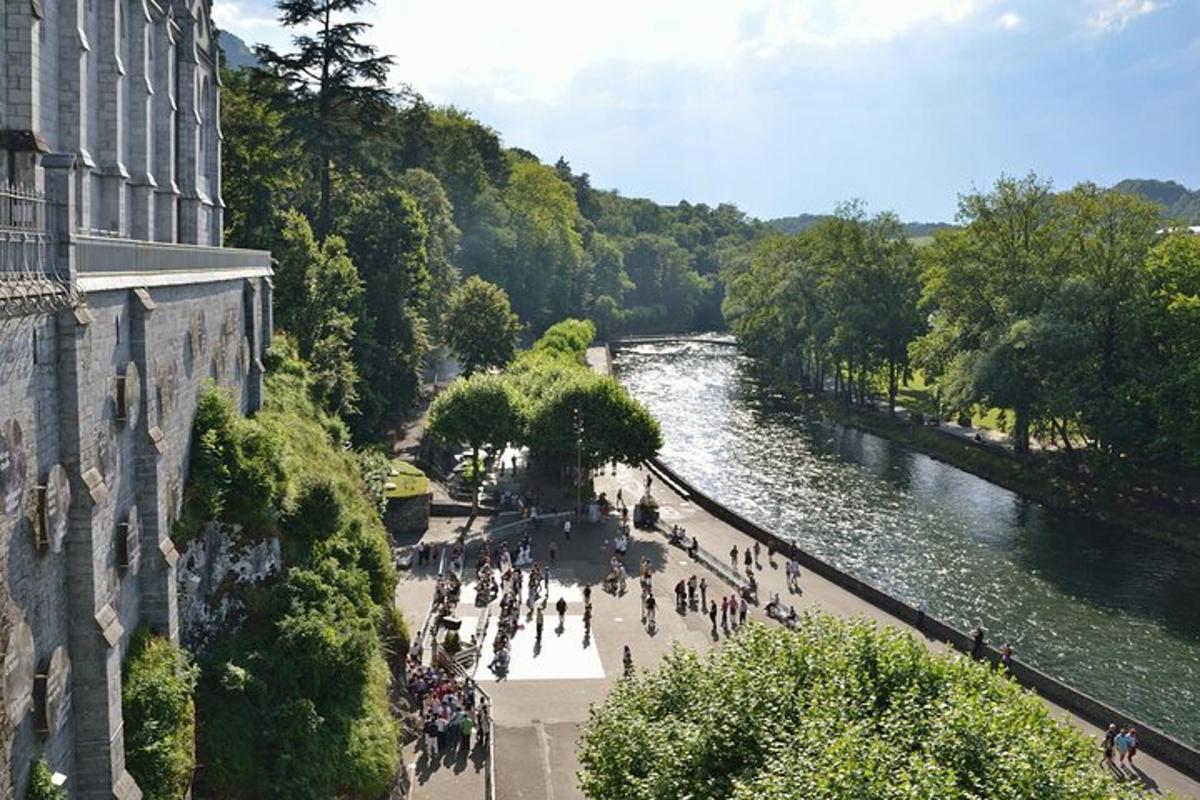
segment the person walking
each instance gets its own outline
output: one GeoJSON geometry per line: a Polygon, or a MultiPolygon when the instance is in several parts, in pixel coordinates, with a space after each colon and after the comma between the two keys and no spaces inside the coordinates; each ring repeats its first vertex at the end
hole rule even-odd
{"type": "Polygon", "coordinates": [[[1100,763],[1102,766],[1106,766],[1110,769],[1115,769],[1115,764],[1113,759],[1115,748],[1115,740],[1118,733],[1117,728],[1115,724],[1110,723],[1105,733],[1102,746],[1103,750],[1103,756],[1100,763]]]}
{"type": "MultiPolygon", "coordinates": [[[[721,606],[721,626],[723,630],[728,630],[728,598],[723,596],[721,606]]],[[[715,607],[715,600],[714,605],[715,607]]]]}
{"type": "Polygon", "coordinates": [[[731,562],[734,568],[736,569],[738,562],[738,548],[735,543],[731,548],[730,552],[731,562]]]}
{"type": "Polygon", "coordinates": [[[567,609],[567,604],[564,598],[560,597],[556,604],[556,608],[559,618],[559,624],[558,628],[560,631],[564,628],[565,620],[565,613],[567,609]]]}
{"type": "Polygon", "coordinates": [[[1118,756],[1118,766],[1123,766],[1126,764],[1130,747],[1130,741],[1127,728],[1122,728],[1115,738],[1115,743],[1118,756]]]}
{"type": "Polygon", "coordinates": [[[708,603],[706,596],[707,583],[705,577],[702,576],[699,581],[700,604],[702,608],[707,607],[708,603]]]}
{"type": "Polygon", "coordinates": [[[743,561],[745,567],[748,572],[750,571],[754,562],[754,557],[750,548],[748,546],[744,552],[744,557],[743,561]]]}
{"type": "Polygon", "coordinates": [[[717,608],[714,600],[709,607],[709,614],[712,625],[712,634],[715,638],[717,634],[717,608]]]}
{"type": "Polygon", "coordinates": [[[477,742],[478,746],[486,746],[487,742],[490,737],[490,705],[485,697],[479,704],[476,714],[477,742]]]}
{"type": "Polygon", "coordinates": [[[630,646],[626,644],[623,649],[623,660],[624,676],[628,678],[633,676],[634,672],[634,667],[632,654],[630,646]]]}
{"type": "Polygon", "coordinates": [[[739,625],[744,625],[748,612],[748,604],[745,598],[743,597],[740,602],[739,613],[739,625]]]}
{"type": "Polygon", "coordinates": [[[566,540],[570,540],[571,536],[572,524],[570,517],[565,517],[562,528],[566,540]]]}
{"type": "Polygon", "coordinates": [[[756,541],[753,547],[754,551],[753,562],[755,566],[759,569],[761,569],[760,557],[761,549],[761,544],[756,541]]]}
{"type": "Polygon", "coordinates": [[[583,596],[585,603],[590,605],[591,599],[591,588],[590,584],[585,584],[582,591],[583,596]]]}
{"type": "Polygon", "coordinates": [[[652,594],[646,598],[646,618],[649,630],[653,630],[656,626],[656,620],[655,615],[657,602],[652,594]]]}
{"type": "Polygon", "coordinates": [[[676,585],[674,589],[676,606],[676,609],[682,613],[686,613],[686,592],[685,583],[682,578],[676,585]]]}
{"type": "Polygon", "coordinates": [[[583,619],[585,631],[585,634],[590,633],[590,629],[592,617],[592,605],[589,599],[585,606],[583,619]]]}
{"type": "Polygon", "coordinates": [[[1138,744],[1136,730],[1131,726],[1128,731],[1127,738],[1129,744],[1128,757],[1128,764],[1131,769],[1134,769],[1133,760],[1136,755],[1138,748],[1138,744]]]}
{"type": "Polygon", "coordinates": [[[696,603],[697,587],[697,577],[693,575],[689,577],[687,584],[687,595],[689,607],[695,607],[696,603]]]}
{"type": "Polygon", "coordinates": [[[536,611],[535,626],[535,633],[536,631],[535,642],[539,645],[542,640],[544,624],[544,619],[542,607],[539,606],[536,611]]]}

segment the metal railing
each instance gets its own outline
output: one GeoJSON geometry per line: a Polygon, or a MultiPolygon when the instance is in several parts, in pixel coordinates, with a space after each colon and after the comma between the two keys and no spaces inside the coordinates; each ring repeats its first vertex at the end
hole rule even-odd
{"type": "Polygon", "coordinates": [[[47,204],[44,194],[35,188],[4,183],[0,187],[0,318],[47,313],[72,305],[77,297],[73,288],[56,270],[52,252],[53,206],[47,204]]]}

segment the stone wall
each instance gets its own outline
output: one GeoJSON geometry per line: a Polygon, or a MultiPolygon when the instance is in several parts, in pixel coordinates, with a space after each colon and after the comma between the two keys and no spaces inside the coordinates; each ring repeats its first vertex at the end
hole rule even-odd
{"type": "MultiPolygon", "coordinates": [[[[71,661],[71,708],[56,731],[39,732],[39,702],[24,705],[13,720],[6,709],[0,713],[0,798],[23,797],[31,760],[43,755],[53,770],[66,774],[71,798],[137,797],[136,785],[125,775],[121,710],[121,666],[133,629],[141,623],[177,641],[179,633],[175,553],[167,534],[180,509],[194,415],[200,390],[211,381],[230,390],[244,413],[255,411],[261,399],[261,355],[269,336],[269,289],[261,277],[89,292],[82,307],[36,318],[0,319],[0,429],[13,444],[20,429],[23,457],[12,462],[16,475],[12,514],[0,504],[0,642],[8,660],[10,635],[24,620],[33,631],[35,671],[44,673],[56,649],[64,648],[71,661]],[[41,485],[57,465],[65,470],[71,497],[62,546],[38,545],[41,485]],[[137,385],[136,401],[122,383],[137,385]]],[[[15,700],[25,666],[17,664],[5,686],[5,700],[15,700]]]]}

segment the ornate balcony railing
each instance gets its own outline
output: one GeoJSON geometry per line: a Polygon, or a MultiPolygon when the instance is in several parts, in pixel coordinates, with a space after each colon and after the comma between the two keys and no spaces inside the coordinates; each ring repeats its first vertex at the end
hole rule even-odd
{"type": "Polygon", "coordinates": [[[55,266],[51,233],[53,229],[53,210],[41,192],[33,188],[0,183],[0,319],[52,312],[75,303],[76,294],[68,280],[58,274],[55,266]]]}

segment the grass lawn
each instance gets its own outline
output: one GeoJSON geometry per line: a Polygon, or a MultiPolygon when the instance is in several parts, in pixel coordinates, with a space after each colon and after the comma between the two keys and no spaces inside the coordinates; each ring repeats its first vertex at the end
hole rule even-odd
{"type": "MultiPolygon", "coordinates": [[[[937,411],[932,385],[926,383],[923,373],[919,370],[913,370],[913,379],[909,384],[900,386],[897,395],[897,403],[910,410],[918,411],[927,415],[936,415],[937,411]]],[[[972,425],[979,428],[998,431],[1002,431],[1001,420],[1002,409],[975,406],[972,416],[972,425]]]]}

